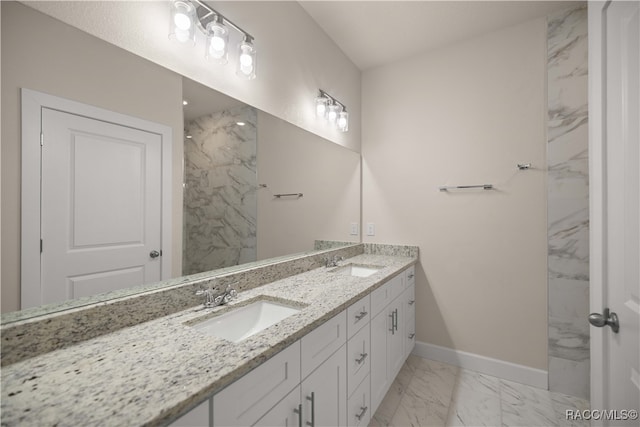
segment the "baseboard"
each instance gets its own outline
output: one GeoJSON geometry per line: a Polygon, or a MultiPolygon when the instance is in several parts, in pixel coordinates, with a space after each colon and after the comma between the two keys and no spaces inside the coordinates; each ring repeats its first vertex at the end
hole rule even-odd
{"type": "Polygon", "coordinates": [[[547,390],[548,388],[548,372],[546,371],[525,366],[468,352],[460,351],[423,342],[417,342],[412,353],[421,357],[446,363],[503,379],[520,383],[547,390]]]}

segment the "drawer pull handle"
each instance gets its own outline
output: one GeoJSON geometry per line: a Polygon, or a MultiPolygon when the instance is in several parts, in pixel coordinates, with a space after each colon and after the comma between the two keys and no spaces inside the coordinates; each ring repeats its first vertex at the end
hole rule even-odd
{"type": "Polygon", "coordinates": [[[398,309],[396,308],[389,316],[391,319],[391,327],[390,332],[391,332],[393,336],[397,330],[398,332],[398,309]]]}
{"type": "Polygon", "coordinates": [[[297,408],[293,410],[294,413],[298,415],[298,426],[301,427],[302,427],[302,404],[299,404],[297,408]]]}
{"type": "Polygon", "coordinates": [[[358,421],[362,420],[362,419],[366,413],[368,409],[368,407],[361,407],[361,411],[360,413],[356,415],[356,417],[358,420],[358,421]]]}
{"type": "Polygon", "coordinates": [[[410,300],[408,303],[408,305],[413,305],[415,302],[415,300],[410,300]]]}
{"type": "Polygon", "coordinates": [[[314,392],[311,392],[311,396],[308,396],[305,398],[311,402],[311,421],[306,421],[306,425],[310,427],[315,427],[315,407],[314,409],[315,403],[315,397],[314,392]]]}
{"type": "Polygon", "coordinates": [[[395,324],[394,317],[395,319],[394,312],[390,312],[392,313],[388,315],[391,319],[391,329],[389,330],[392,334],[393,335],[395,330],[394,328],[395,324]]]}
{"type": "Polygon", "coordinates": [[[367,357],[368,355],[368,353],[361,353],[361,357],[355,360],[358,364],[362,364],[367,357]]]}
{"type": "Polygon", "coordinates": [[[415,333],[410,333],[412,334],[409,334],[408,338],[411,339],[413,339],[415,337],[415,333]]]}
{"type": "Polygon", "coordinates": [[[414,274],[412,273],[407,277],[410,279],[414,278],[414,274]]]}
{"type": "Polygon", "coordinates": [[[357,315],[355,317],[357,322],[358,321],[359,321],[363,319],[363,318],[367,316],[368,312],[364,311],[362,311],[357,315]]]}

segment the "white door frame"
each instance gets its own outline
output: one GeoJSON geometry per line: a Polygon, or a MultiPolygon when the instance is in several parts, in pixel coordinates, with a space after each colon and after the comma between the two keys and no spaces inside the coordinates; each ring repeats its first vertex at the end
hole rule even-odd
{"type": "MultiPolygon", "coordinates": [[[[589,116],[589,185],[590,273],[590,304],[591,312],[601,312],[605,306],[603,285],[605,281],[604,260],[605,229],[604,178],[606,157],[603,136],[603,83],[604,74],[603,69],[602,22],[603,10],[606,5],[606,1],[589,1],[588,6],[588,50],[589,90],[588,94],[589,116]]],[[[590,395],[591,407],[595,409],[604,409],[604,371],[603,367],[604,328],[592,328],[590,330],[590,395]]],[[[592,420],[593,425],[603,425],[601,421],[592,420]]]]}
{"type": "Polygon", "coordinates": [[[22,88],[21,93],[22,108],[21,135],[22,154],[21,193],[21,308],[32,307],[41,305],[41,260],[40,254],[41,200],[41,139],[42,109],[47,108],[87,117],[156,134],[162,138],[162,181],[161,244],[163,259],[161,271],[162,281],[171,277],[172,247],[172,128],[168,126],[39,92],[22,88]],[[36,294],[40,301],[35,300],[36,294]]]}

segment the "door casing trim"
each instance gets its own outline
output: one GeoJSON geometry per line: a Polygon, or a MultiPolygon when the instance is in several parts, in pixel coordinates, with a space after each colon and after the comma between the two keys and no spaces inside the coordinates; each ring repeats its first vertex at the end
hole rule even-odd
{"type": "Polygon", "coordinates": [[[42,109],[47,108],[95,119],[160,135],[162,141],[161,154],[162,188],[161,239],[162,257],[161,280],[171,278],[172,247],[172,127],[59,97],[28,89],[22,87],[21,92],[21,211],[21,276],[20,281],[21,309],[42,305],[40,242],[41,212],[41,151],[40,138],[42,126],[42,109]]]}

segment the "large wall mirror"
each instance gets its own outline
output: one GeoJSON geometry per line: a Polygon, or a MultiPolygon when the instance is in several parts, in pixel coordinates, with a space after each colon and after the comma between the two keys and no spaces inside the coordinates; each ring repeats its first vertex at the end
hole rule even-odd
{"type": "MultiPolygon", "coordinates": [[[[356,153],[94,37],[19,3],[2,1],[2,154],[2,314],[21,310],[21,190],[21,88],[28,89],[171,127],[171,225],[172,243],[169,257],[163,256],[162,262],[170,264],[170,278],[238,266],[312,250],[316,239],[359,243],[359,236],[350,235],[350,224],[360,222],[360,154],[356,153]]],[[[57,301],[45,301],[48,310],[66,309],[84,303],[67,287],[67,291],[59,294],[57,301]]],[[[119,292],[119,296],[147,290],[150,284],[130,283],[130,288],[119,292]]],[[[40,315],[44,310],[27,309],[40,315]]]]}

